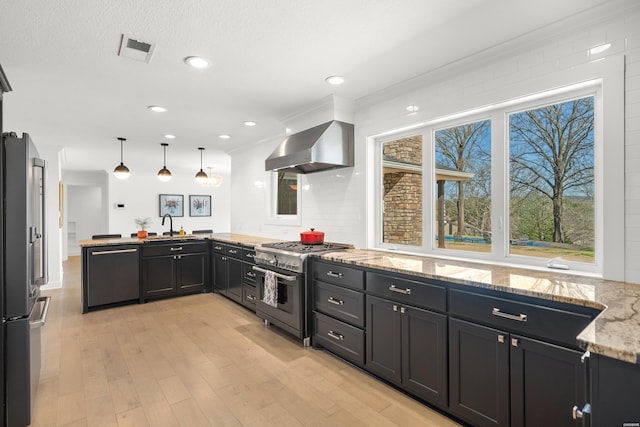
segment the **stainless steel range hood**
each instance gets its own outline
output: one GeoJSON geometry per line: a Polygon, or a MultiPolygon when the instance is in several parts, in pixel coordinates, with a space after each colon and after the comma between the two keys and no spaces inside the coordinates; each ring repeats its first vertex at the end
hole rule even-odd
{"type": "Polygon", "coordinates": [[[334,120],[292,135],[288,136],[265,161],[265,171],[274,170],[304,174],[345,167],[354,166],[354,125],[334,120]]]}

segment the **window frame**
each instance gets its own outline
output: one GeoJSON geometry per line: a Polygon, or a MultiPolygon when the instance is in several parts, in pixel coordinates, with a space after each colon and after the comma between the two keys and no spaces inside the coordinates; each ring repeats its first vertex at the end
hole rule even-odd
{"type": "Polygon", "coordinates": [[[368,137],[370,153],[369,158],[374,167],[369,170],[373,179],[372,198],[374,214],[368,217],[372,224],[373,236],[368,237],[369,246],[383,250],[461,260],[601,277],[613,280],[624,280],[625,253],[624,245],[624,169],[619,166],[624,163],[624,57],[620,55],[555,73],[520,84],[519,88],[511,86],[501,92],[502,101],[494,99],[496,95],[487,95],[492,101],[481,107],[468,109],[428,121],[410,125],[401,129],[387,131],[368,137]],[[590,95],[594,95],[595,135],[594,157],[596,238],[594,263],[563,262],[571,268],[566,271],[552,270],[547,267],[548,258],[538,258],[509,255],[508,238],[509,171],[508,144],[508,112],[521,111],[528,105],[545,105],[590,95]],[[491,189],[492,199],[492,251],[488,254],[448,249],[438,250],[432,240],[435,208],[433,168],[435,167],[434,134],[436,128],[440,129],[482,119],[491,119],[492,159],[491,189]],[[424,237],[422,247],[382,244],[381,186],[382,181],[381,143],[419,134],[423,137],[423,176],[432,176],[429,180],[423,178],[423,229],[424,237]]]}
{"type": "Polygon", "coordinates": [[[278,205],[278,175],[279,171],[271,171],[267,173],[269,176],[267,180],[268,184],[268,191],[269,199],[267,205],[268,208],[266,224],[275,225],[284,225],[297,226],[301,225],[301,205],[302,201],[301,192],[301,183],[300,174],[296,174],[297,178],[296,205],[296,215],[283,215],[277,213],[278,205]]]}

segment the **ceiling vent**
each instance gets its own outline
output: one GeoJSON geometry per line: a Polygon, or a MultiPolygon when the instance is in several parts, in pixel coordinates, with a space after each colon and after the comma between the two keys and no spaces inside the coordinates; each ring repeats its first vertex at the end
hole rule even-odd
{"type": "Polygon", "coordinates": [[[155,45],[154,44],[131,38],[124,34],[122,34],[120,47],[118,55],[124,57],[143,62],[149,62],[155,49],[155,45]]]}

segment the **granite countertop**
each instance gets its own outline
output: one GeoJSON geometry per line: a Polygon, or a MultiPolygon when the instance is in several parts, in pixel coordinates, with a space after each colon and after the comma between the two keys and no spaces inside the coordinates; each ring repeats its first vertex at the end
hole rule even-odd
{"type": "MultiPolygon", "coordinates": [[[[174,241],[183,241],[185,238],[187,241],[210,240],[216,240],[231,244],[241,245],[254,246],[264,243],[278,242],[283,240],[233,233],[214,233],[212,234],[202,234],[181,236],[173,235],[174,241]]],[[[143,239],[139,239],[136,237],[110,238],[104,239],[82,240],[78,243],[82,247],[89,247],[108,246],[128,244],[142,244],[152,242],[159,242],[172,243],[168,236],[158,236],[154,239],[154,237],[143,239]]]]}
{"type": "Polygon", "coordinates": [[[430,257],[400,254],[374,250],[351,249],[346,251],[334,252],[321,255],[322,259],[363,267],[373,268],[482,288],[489,289],[596,308],[603,310],[589,326],[577,336],[577,342],[581,347],[594,353],[636,364],[640,364],[640,285],[605,280],[562,273],[522,269],[478,263],[448,260],[430,257]]]}

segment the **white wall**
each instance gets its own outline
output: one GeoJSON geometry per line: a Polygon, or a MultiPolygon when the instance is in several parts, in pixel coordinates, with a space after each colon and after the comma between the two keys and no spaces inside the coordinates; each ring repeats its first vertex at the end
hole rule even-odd
{"type": "MultiPolygon", "coordinates": [[[[264,171],[264,160],[282,140],[283,136],[263,142],[254,147],[232,153],[232,193],[231,210],[234,214],[231,230],[235,232],[287,239],[297,239],[297,232],[311,226],[326,232],[326,240],[352,243],[359,247],[367,247],[372,231],[368,229],[367,221],[373,208],[367,195],[371,173],[370,151],[367,146],[368,137],[495,102],[526,95],[533,82],[544,82],[545,76],[556,75],[570,76],[574,69],[589,67],[588,48],[606,42],[613,43],[606,55],[625,55],[626,69],[624,76],[624,136],[616,129],[623,141],[611,142],[625,147],[624,202],[619,202],[617,217],[603,219],[618,224],[624,222],[624,250],[620,249],[624,259],[623,280],[640,283],[640,201],[640,88],[640,7],[635,2],[622,2],[613,10],[598,10],[557,24],[518,40],[506,42],[500,47],[484,52],[356,101],[355,105],[356,153],[356,167],[302,176],[302,187],[309,186],[302,194],[301,226],[273,226],[265,216],[269,187],[265,183],[269,176],[264,171]],[[420,114],[408,116],[404,108],[412,103],[421,107],[420,114]],[[246,209],[248,203],[256,208],[246,209]]],[[[428,55],[417,48],[416,55],[428,55]]],[[[620,192],[619,188],[606,191],[620,192]]]]}
{"type": "Polygon", "coordinates": [[[108,173],[108,202],[105,209],[109,212],[108,229],[104,232],[113,233],[119,233],[126,237],[138,229],[134,222],[135,218],[151,217],[152,223],[147,231],[161,233],[170,229],[168,219],[162,227],[159,212],[159,194],[180,194],[184,196],[184,217],[174,217],[173,222],[174,230],[179,230],[182,225],[188,234],[195,229],[211,229],[215,232],[229,232],[231,227],[230,192],[229,176],[222,174],[224,183],[219,187],[205,187],[200,185],[195,181],[194,174],[184,175],[175,173],[169,182],[160,182],[154,174],[135,173],[126,180],[120,180],[108,173]],[[189,195],[212,195],[212,217],[189,217],[189,195]],[[116,202],[125,204],[125,209],[115,209],[116,202]]]}

